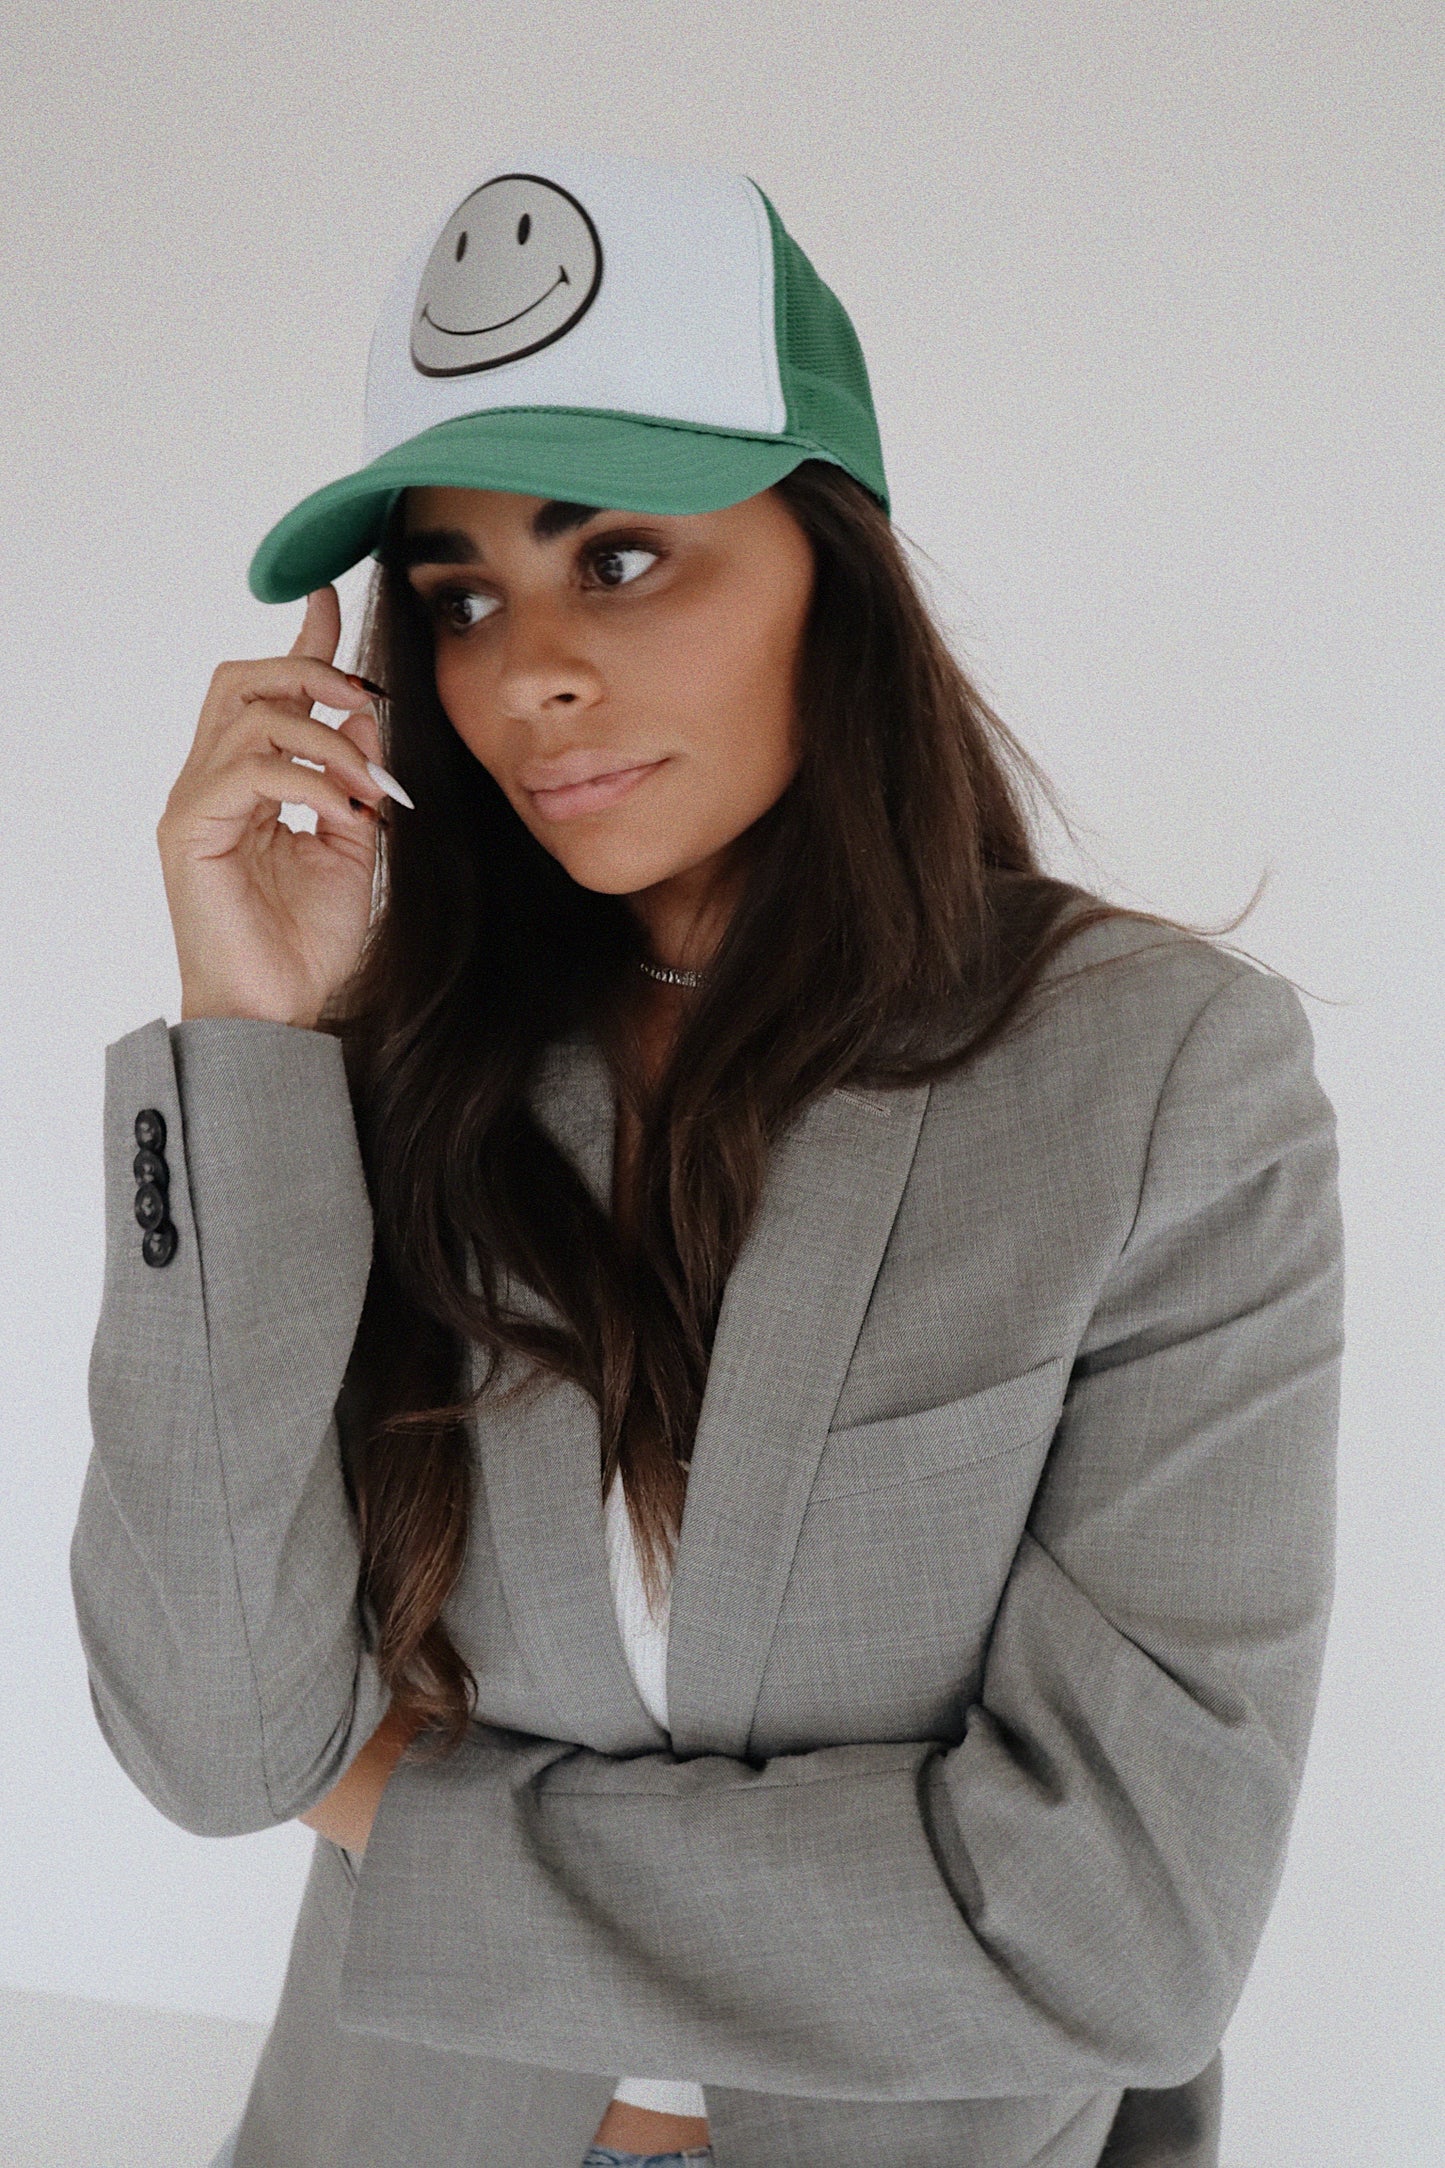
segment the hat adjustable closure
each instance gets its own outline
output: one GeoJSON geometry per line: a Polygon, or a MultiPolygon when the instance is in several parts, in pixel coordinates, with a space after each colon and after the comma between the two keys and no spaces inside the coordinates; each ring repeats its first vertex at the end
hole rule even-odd
{"type": "Polygon", "coordinates": [[[365,466],[307,497],[268,533],[250,565],[250,588],[261,601],[288,602],[331,580],[376,547],[396,493],[420,484],[498,489],[623,510],[675,515],[719,509],[765,489],[810,457],[841,465],[887,506],[887,486],[864,358],[848,316],[751,180],[715,168],[570,153],[520,160],[482,181],[416,249],[389,290],[372,340],[367,377],[365,466]]]}

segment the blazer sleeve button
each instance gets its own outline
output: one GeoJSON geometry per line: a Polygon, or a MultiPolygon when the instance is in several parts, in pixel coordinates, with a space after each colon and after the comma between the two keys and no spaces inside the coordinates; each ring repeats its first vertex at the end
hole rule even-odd
{"type": "Polygon", "coordinates": [[[166,1139],[166,1123],[163,1115],[157,1108],[142,1109],[135,1118],[134,1128],[135,1142],[143,1149],[157,1153],[163,1153],[166,1139]]]}
{"type": "Polygon", "coordinates": [[[134,1211],[137,1224],[148,1233],[157,1229],[166,1221],[167,1213],[166,1199],[163,1191],[157,1184],[147,1181],[141,1183],[136,1192],[134,1211]]]}
{"type": "Polygon", "coordinates": [[[159,1224],[147,1230],[143,1237],[141,1248],[143,1259],[148,1266],[159,1268],[168,1265],[175,1253],[177,1242],[177,1234],[174,1225],[167,1219],[163,1219],[159,1224]]]}
{"type": "Polygon", "coordinates": [[[136,1153],[133,1163],[134,1178],[138,1184],[153,1184],[163,1189],[168,1186],[169,1170],[166,1161],[159,1151],[143,1148],[136,1153]]]}

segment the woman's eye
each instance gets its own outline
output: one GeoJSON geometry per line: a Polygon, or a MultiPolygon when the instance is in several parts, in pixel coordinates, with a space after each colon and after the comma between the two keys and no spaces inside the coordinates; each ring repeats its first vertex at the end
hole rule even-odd
{"type": "Polygon", "coordinates": [[[440,592],[433,600],[433,611],[448,630],[459,632],[467,631],[493,613],[498,606],[496,598],[469,591],[440,592]]]}
{"type": "Polygon", "coordinates": [[[658,553],[642,548],[617,548],[607,547],[594,552],[592,560],[592,568],[599,582],[606,587],[618,587],[636,579],[658,561],[658,553]]]}

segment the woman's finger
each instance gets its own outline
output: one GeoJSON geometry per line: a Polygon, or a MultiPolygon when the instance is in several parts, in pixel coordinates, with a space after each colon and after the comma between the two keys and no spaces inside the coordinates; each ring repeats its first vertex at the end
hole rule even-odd
{"type": "Polygon", "coordinates": [[[324,659],[301,655],[262,659],[243,667],[244,674],[231,688],[232,701],[242,704],[258,699],[291,699],[305,706],[316,703],[345,712],[375,712],[371,696],[357,689],[346,674],[324,659]]]}
{"type": "Polygon", "coordinates": [[[333,662],[341,633],[341,613],[338,593],[334,585],[327,585],[308,594],[302,624],[290,651],[292,657],[309,657],[329,664],[333,662]]]}
{"type": "Polygon", "coordinates": [[[415,803],[396,778],[389,773],[383,763],[383,750],[379,726],[374,713],[361,712],[345,716],[337,727],[337,735],[346,737],[363,755],[368,765],[368,775],[388,799],[414,812],[415,803]]]}
{"type": "MultiPolygon", "coordinates": [[[[293,804],[306,806],[332,826],[352,835],[370,834],[375,824],[374,804],[352,791],[333,774],[300,765],[274,753],[258,752],[239,764],[229,779],[236,790],[245,795],[248,810],[293,804]]],[[[375,786],[368,781],[367,789],[375,795],[375,786]]]]}
{"type": "Polygon", "coordinates": [[[259,701],[289,702],[298,714],[308,715],[314,703],[345,712],[374,712],[370,697],[351,684],[345,674],[321,658],[293,655],[221,664],[214,672],[197,726],[196,745],[204,754],[248,706],[259,701]]]}
{"type": "Polygon", "coordinates": [[[373,808],[354,798],[350,803],[350,812],[356,818],[344,826],[327,812],[317,812],[316,835],[324,840],[336,840],[354,844],[363,834],[374,849],[377,830],[384,824],[383,801],[381,807],[373,808]]]}
{"type": "Polygon", "coordinates": [[[413,801],[394,777],[344,727],[346,723],[359,722],[364,718],[348,716],[336,728],[295,714],[288,708],[272,703],[251,703],[237,728],[244,732],[252,708],[261,709],[266,718],[274,718],[267,733],[271,745],[309,760],[317,760],[353,779],[353,787],[370,803],[379,792],[413,811],[413,801]]]}
{"type": "Polygon", "coordinates": [[[202,782],[174,789],[158,827],[163,859],[172,852],[180,858],[220,856],[235,848],[248,826],[273,824],[277,807],[286,803],[306,804],[319,814],[333,811],[344,826],[358,821],[357,806],[369,813],[380,801],[383,794],[352,746],[346,748],[351,765],[303,765],[265,738],[236,747],[234,757],[209,767],[202,782]]]}
{"type": "Polygon", "coordinates": [[[213,773],[223,771],[259,748],[320,764],[345,783],[348,790],[370,802],[377,798],[380,788],[368,768],[369,755],[347,733],[273,702],[249,702],[234,723],[216,742],[206,769],[213,773]]]}
{"type": "Polygon", "coordinates": [[[380,763],[384,759],[378,721],[374,711],[364,710],[347,714],[337,727],[337,735],[344,737],[358,748],[365,759],[380,763]]]}

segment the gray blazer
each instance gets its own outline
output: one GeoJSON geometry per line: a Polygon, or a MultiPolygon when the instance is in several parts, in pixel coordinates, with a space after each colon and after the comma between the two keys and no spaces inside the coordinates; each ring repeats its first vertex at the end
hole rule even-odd
{"type": "MultiPolygon", "coordinates": [[[[695,2078],[703,2083],[718,2168],[1071,2168],[1216,2161],[1220,2043],[1277,1887],[1317,1689],[1329,1598],[1342,1276],[1333,1125],[1294,992],[1205,942],[1117,922],[1072,942],[1024,1026],[954,1081],[888,1092],[839,1089],[815,1102],[776,1149],[762,1208],[727,1288],[693,1461],[670,1610],[669,1741],[635,1693],[609,1595],[593,1405],[560,1381],[477,1421],[478,1507],[448,1622],[479,1683],[478,1723],[453,1760],[397,1772],[362,1865],[318,1839],[279,2009],[243,2120],[237,2168],[575,2168],[621,2073],[695,2078]]],[[[332,1786],[386,1709],[356,1598],[358,1560],[334,1418],[369,1269],[370,1215],[338,1045],[327,1036],[253,1021],[152,1022],[109,1049],[106,1124],[109,1259],[91,1376],[94,1447],[73,1548],[74,1591],[99,1722],[121,1764],[167,1817],[218,1837],[291,1819],[332,1786]],[[133,1213],[136,1112],[164,1113],[175,1256],[148,1268],[133,1213]]],[[[602,1199],[609,1197],[613,1099],[597,1053],[582,1040],[553,1051],[537,1108],[602,1199]]]]}

